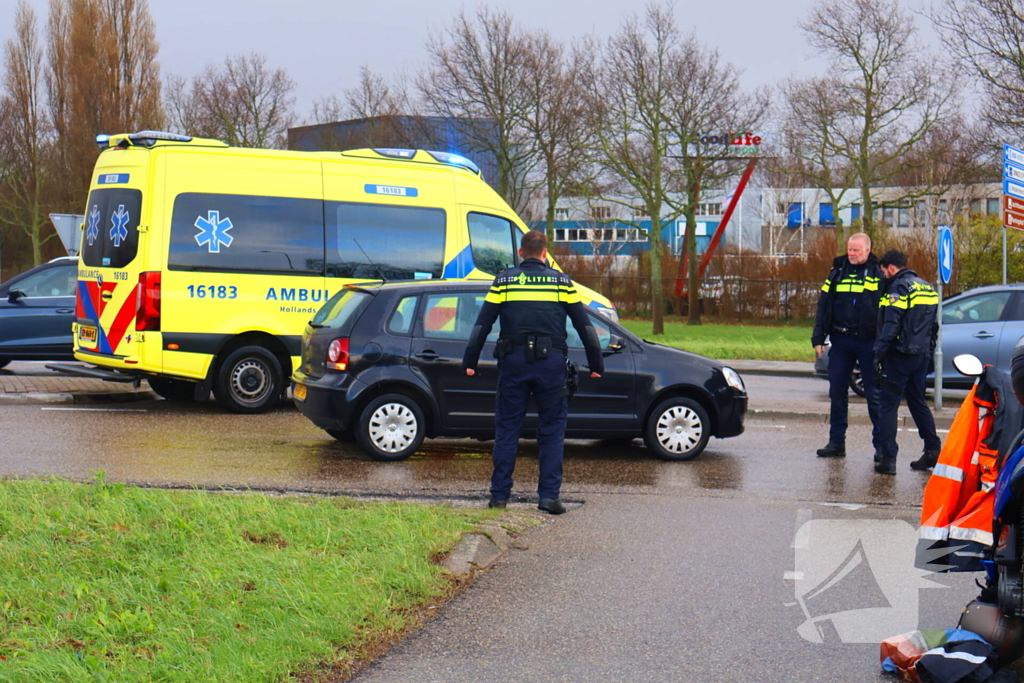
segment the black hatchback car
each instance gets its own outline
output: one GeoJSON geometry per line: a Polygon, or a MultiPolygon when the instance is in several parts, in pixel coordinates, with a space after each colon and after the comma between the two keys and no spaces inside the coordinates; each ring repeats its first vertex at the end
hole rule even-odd
{"type": "MultiPolygon", "coordinates": [[[[374,459],[396,462],[415,453],[425,437],[493,438],[497,370],[493,352],[498,330],[493,330],[482,352],[476,375],[468,378],[460,368],[465,346],[491,282],[418,281],[366,286],[348,285],[329,300],[307,326],[302,342],[302,363],[293,375],[295,404],[307,418],[339,440],[355,440],[374,459]]],[[[721,438],[741,435],[747,404],[746,388],[737,372],[702,356],[644,341],[594,311],[589,311],[605,355],[605,372],[598,380],[581,370],[578,391],[569,406],[566,437],[584,439],[631,439],[641,436],[654,455],[665,460],[690,460],[701,453],[711,436],[721,438]]],[[[586,358],[581,340],[567,320],[569,358],[585,370],[586,358]]],[[[529,411],[522,437],[533,438],[537,424],[536,411],[529,411]]]]}

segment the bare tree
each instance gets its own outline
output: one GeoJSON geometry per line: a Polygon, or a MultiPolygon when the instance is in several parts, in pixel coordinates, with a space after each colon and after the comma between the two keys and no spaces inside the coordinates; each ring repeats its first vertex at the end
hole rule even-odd
{"type": "Polygon", "coordinates": [[[990,98],[990,105],[982,108],[982,117],[1011,139],[1019,139],[1024,125],[1024,3],[1020,0],[946,0],[941,11],[933,13],[932,18],[945,43],[959,60],[970,68],[983,84],[990,98]]]}
{"type": "MultiPolygon", "coordinates": [[[[614,190],[628,187],[643,202],[646,215],[650,217],[650,229],[646,231],[651,251],[653,334],[663,333],[664,299],[661,264],[663,247],[661,233],[663,226],[681,215],[687,215],[686,247],[690,255],[690,295],[695,303],[699,289],[696,253],[696,207],[704,190],[720,188],[725,179],[736,172],[735,165],[721,163],[725,149],[710,141],[709,134],[719,131],[726,133],[752,125],[767,107],[767,98],[762,92],[745,101],[738,88],[738,72],[730,65],[720,63],[717,53],[703,48],[693,36],[683,39],[672,17],[672,8],[649,5],[642,19],[633,16],[618,34],[610,39],[589,108],[599,117],[596,123],[602,164],[614,190]]],[[[699,307],[690,305],[690,322],[699,323],[699,307]]]]}
{"type": "Polygon", "coordinates": [[[593,84],[595,46],[587,39],[573,47],[569,53],[547,33],[537,32],[531,38],[525,66],[528,109],[523,122],[538,152],[543,173],[543,184],[546,203],[546,229],[549,242],[554,243],[555,209],[558,201],[568,188],[585,182],[594,175],[592,150],[596,144],[595,130],[588,124],[586,110],[587,90],[593,84]]]}
{"type": "Polygon", "coordinates": [[[768,110],[770,101],[767,90],[744,93],[739,84],[740,72],[731,64],[722,62],[717,51],[703,48],[692,35],[680,45],[671,62],[678,88],[672,92],[669,104],[669,128],[672,138],[679,145],[680,155],[678,161],[685,185],[680,193],[668,196],[667,202],[675,212],[685,216],[687,226],[684,247],[687,258],[688,324],[700,324],[700,311],[697,296],[700,290],[700,274],[697,255],[696,212],[704,189],[722,189],[724,184],[739,172],[743,162],[730,156],[731,142],[736,136],[748,135],[762,121],[768,110]]]}
{"type": "MultiPolygon", "coordinates": [[[[812,46],[831,61],[827,78],[816,83],[791,85],[794,93],[816,98],[824,87],[835,90],[823,112],[806,112],[797,117],[812,126],[829,127],[795,132],[807,138],[798,145],[818,179],[828,176],[827,182],[833,185],[842,179],[842,165],[848,165],[864,208],[863,231],[875,235],[875,187],[889,185],[906,158],[923,147],[935,128],[954,113],[958,88],[956,75],[939,69],[918,43],[913,17],[901,9],[895,0],[821,0],[801,26],[812,46]],[[816,165],[814,149],[820,149],[832,166],[828,174],[816,165]]],[[[887,193],[886,202],[895,204],[935,192],[935,188],[915,188],[909,193],[887,193]]],[[[807,109],[809,103],[797,101],[794,106],[807,109]]]]}
{"type": "Polygon", "coordinates": [[[43,97],[44,63],[34,12],[25,0],[20,1],[14,17],[14,36],[6,43],[4,55],[5,73],[3,79],[5,94],[0,102],[0,129],[4,138],[12,142],[0,148],[0,223],[5,234],[18,229],[28,238],[33,266],[43,262],[42,245],[57,235],[49,227],[46,208],[50,186],[48,160],[52,145],[43,97]]]}
{"type": "Polygon", "coordinates": [[[461,12],[452,25],[440,36],[432,36],[427,43],[430,65],[417,79],[417,86],[430,113],[454,119],[473,151],[492,153],[495,157],[498,171],[497,191],[514,209],[519,210],[526,205],[526,178],[537,163],[537,152],[525,125],[529,107],[526,69],[529,41],[527,33],[506,13],[493,11],[484,7],[477,12],[475,20],[461,12]]]}
{"type": "Polygon", "coordinates": [[[221,68],[209,64],[203,73],[193,78],[188,86],[181,79],[171,80],[166,107],[171,116],[174,128],[186,134],[219,139],[233,146],[264,148],[283,148],[287,141],[287,129],[292,119],[294,82],[283,69],[272,69],[267,66],[266,57],[258,53],[227,58],[221,68]]]}
{"type": "Polygon", "coordinates": [[[93,137],[100,132],[123,132],[160,127],[162,120],[155,28],[145,0],[51,0],[48,27],[48,57],[47,88],[51,119],[59,141],[66,183],[60,195],[65,210],[78,209],[84,200],[97,152],[93,137]]]}

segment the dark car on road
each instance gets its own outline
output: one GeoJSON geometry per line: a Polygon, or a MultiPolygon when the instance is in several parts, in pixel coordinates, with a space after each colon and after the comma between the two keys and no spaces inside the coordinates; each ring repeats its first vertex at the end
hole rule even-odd
{"type": "Polygon", "coordinates": [[[74,360],[72,345],[72,325],[75,314],[75,291],[78,263],[77,257],[61,257],[24,272],[0,284],[0,368],[12,361],[39,360],[74,360]]]}
{"type": "MultiPolygon", "coordinates": [[[[476,376],[468,378],[460,367],[464,351],[490,282],[444,281],[417,281],[370,286],[350,285],[330,299],[307,326],[301,345],[302,361],[292,378],[296,406],[307,418],[339,440],[356,440],[370,456],[380,460],[402,460],[415,452],[427,436],[493,439],[497,364],[492,355],[499,330],[493,329],[481,355],[476,376]]],[[[568,323],[569,359],[580,367],[578,392],[570,403],[566,434],[567,438],[631,440],[641,436],[654,455],[665,460],[689,460],[699,455],[712,435],[721,438],[741,435],[747,404],[746,390],[737,372],[702,356],[641,340],[594,310],[588,311],[603,346],[606,370],[600,379],[590,378],[582,342],[568,323]]],[[[534,409],[529,410],[522,436],[533,439],[538,419],[534,409]]]]}
{"type": "MultiPolygon", "coordinates": [[[[979,287],[943,301],[942,319],[943,386],[957,388],[969,388],[974,382],[974,377],[966,377],[955,370],[951,361],[958,355],[971,353],[987,365],[993,365],[1006,373],[1010,373],[1010,363],[1017,340],[1024,334],[1024,285],[1010,284],[979,287]]],[[[824,353],[815,363],[815,373],[827,378],[829,346],[824,353]]],[[[851,388],[860,395],[864,395],[858,368],[851,380],[851,388]]],[[[932,387],[934,374],[929,376],[928,385],[932,387]]]]}

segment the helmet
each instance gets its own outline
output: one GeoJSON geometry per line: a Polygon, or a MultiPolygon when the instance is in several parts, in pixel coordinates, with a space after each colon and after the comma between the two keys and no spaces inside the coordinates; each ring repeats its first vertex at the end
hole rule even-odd
{"type": "Polygon", "coordinates": [[[976,633],[994,646],[999,656],[1001,665],[1009,664],[1024,654],[1024,618],[1005,616],[996,605],[974,600],[965,607],[960,618],[959,628],[976,633]]]}

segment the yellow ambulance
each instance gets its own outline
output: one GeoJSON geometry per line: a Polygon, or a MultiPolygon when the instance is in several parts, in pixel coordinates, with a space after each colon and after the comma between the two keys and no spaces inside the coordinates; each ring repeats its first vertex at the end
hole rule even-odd
{"type": "MultiPolygon", "coordinates": [[[[487,279],[517,262],[518,236],[528,228],[482,177],[473,162],[456,154],[407,149],[364,149],[341,152],[305,152],[233,148],[219,141],[146,130],[141,133],[96,136],[101,149],[85,210],[74,329],[76,359],[93,364],[89,374],[117,381],[147,380],[154,391],[167,398],[204,398],[212,391],[220,403],[236,413],[258,413],[269,409],[286,390],[288,377],[299,362],[301,336],[307,322],[341,285],[354,281],[459,278],[487,279]]],[[[593,291],[578,287],[590,305],[614,319],[614,305],[593,291]]]]}

